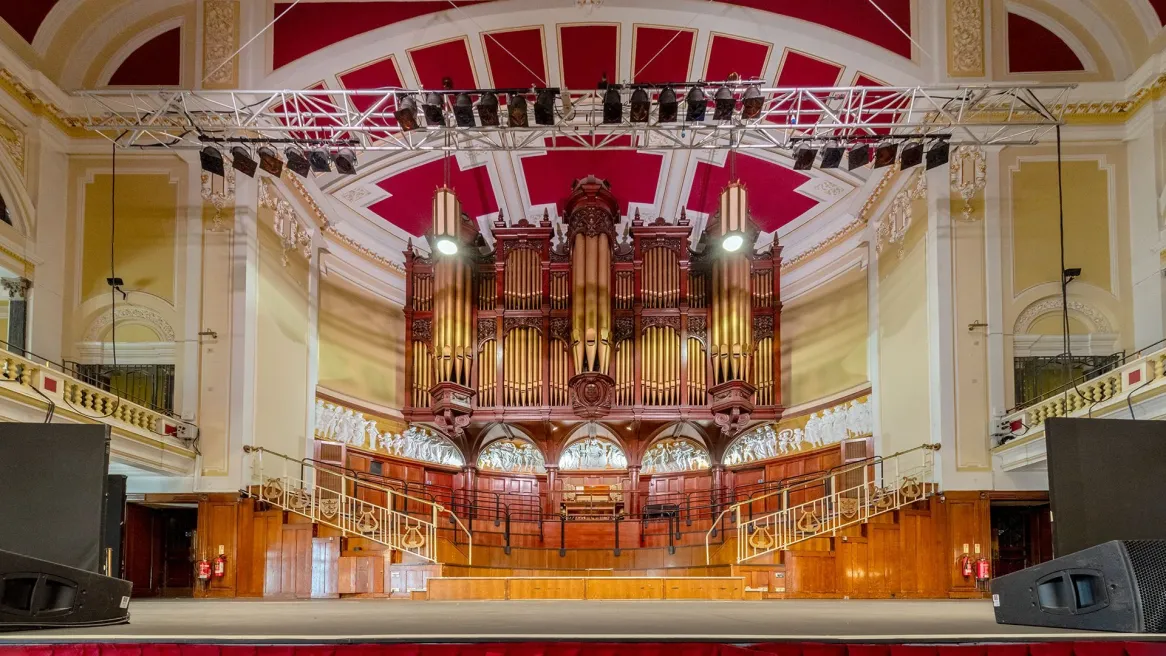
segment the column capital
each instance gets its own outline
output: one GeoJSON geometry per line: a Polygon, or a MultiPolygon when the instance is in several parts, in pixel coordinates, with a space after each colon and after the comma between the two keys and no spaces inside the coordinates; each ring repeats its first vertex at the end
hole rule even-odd
{"type": "Polygon", "coordinates": [[[30,280],[22,277],[16,277],[14,278],[0,278],[0,284],[12,300],[24,300],[32,284],[30,280]]]}

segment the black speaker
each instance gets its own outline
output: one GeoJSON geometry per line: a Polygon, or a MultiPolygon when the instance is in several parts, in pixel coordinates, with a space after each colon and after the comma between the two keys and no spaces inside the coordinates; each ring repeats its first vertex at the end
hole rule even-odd
{"type": "Polygon", "coordinates": [[[108,577],[83,570],[5,551],[0,551],[0,631],[46,628],[98,626],[127,623],[129,618],[128,609],[132,586],[130,581],[108,577]]]}
{"type": "Polygon", "coordinates": [[[992,580],[993,602],[997,623],[1134,633],[1166,633],[1166,540],[1111,541],[992,580]]]}
{"type": "Polygon", "coordinates": [[[122,576],[123,533],[126,501],[127,476],[123,475],[107,475],[105,524],[103,530],[103,542],[101,556],[101,572],[108,576],[122,576]]]}

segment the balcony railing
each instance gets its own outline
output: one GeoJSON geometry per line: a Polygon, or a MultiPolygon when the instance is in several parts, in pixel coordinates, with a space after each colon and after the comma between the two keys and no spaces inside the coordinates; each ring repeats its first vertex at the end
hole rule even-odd
{"type": "Polygon", "coordinates": [[[1002,446],[1014,440],[1043,432],[1043,424],[1049,417],[1086,417],[1101,416],[1116,406],[1132,405],[1134,395],[1148,394],[1166,383],[1166,339],[1106,364],[1102,373],[1072,381],[1028,406],[1015,409],[1006,415],[1007,431],[997,446],[1002,446]]]}

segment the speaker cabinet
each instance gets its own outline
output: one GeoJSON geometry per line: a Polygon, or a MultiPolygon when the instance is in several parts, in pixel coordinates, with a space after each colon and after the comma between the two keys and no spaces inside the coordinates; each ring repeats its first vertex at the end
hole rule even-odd
{"type": "Polygon", "coordinates": [[[1128,540],[1108,542],[992,580],[993,601],[997,623],[1135,633],[1160,633],[1166,631],[1166,540],[1128,540]]]}
{"type": "Polygon", "coordinates": [[[40,628],[100,626],[128,622],[128,608],[132,586],[132,582],[104,576],[83,570],[5,551],[0,551],[0,631],[40,628]]]}

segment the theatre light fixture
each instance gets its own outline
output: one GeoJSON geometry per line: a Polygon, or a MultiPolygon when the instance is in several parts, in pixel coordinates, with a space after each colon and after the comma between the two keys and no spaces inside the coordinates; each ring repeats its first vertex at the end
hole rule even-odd
{"type": "Polygon", "coordinates": [[[900,170],[906,170],[912,168],[922,163],[923,157],[923,143],[916,141],[906,143],[903,147],[900,156],[900,170]]]}
{"type": "Polygon", "coordinates": [[[643,88],[638,88],[633,91],[630,102],[630,120],[634,123],[647,123],[650,113],[651,101],[649,95],[643,88]]]}
{"type": "Polygon", "coordinates": [[[554,124],[555,112],[555,100],[557,93],[550,89],[544,89],[539,91],[536,98],[534,111],[536,125],[549,126],[554,124]]]}
{"type": "Polygon", "coordinates": [[[238,171],[249,177],[254,177],[256,173],[258,164],[256,160],[252,158],[248,150],[242,146],[237,145],[231,148],[232,160],[232,167],[238,171]]]}
{"type": "Polygon", "coordinates": [[[731,120],[735,104],[735,98],[731,89],[726,86],[722,86],[715,92],[714,109],[714,120],[721,121],[731,120]]]}
{"type": "Polygon", "coordinates": [[[877,146],[875,152],[873,168],[877,169],[889,166],[895,161],[898,151],[898,144],[893,142],[887,142],[877,146]]]}
{"type": "Polygon", "coordinates": [[[694,86],[688,92],[686,98],[687,111],[686,116],[688,122],[703,122],[705,118],[707,107],[707,97],[703,90],[698,86],[694,86]]]}
{"type": "Polygon", "coordinates": [[[311,169],[311,165],[303,150],[297,146],[292,146],[284,150],[288,168],[301,177],[307,177],[311,169]]]}
{"type": "Polygon", "coordinates": [[[398,99],[394,113],[395,119],[402,129],[408,131],[417,129],[419,127],[416,114],[417,109],[416,104],[416,100],[411,96],[407,95],[398,99]]]}
{"type": "Polygon", "coordinates": [[[617,87],[611,85],[604,94],[603,105],[603,124],[618,124],[622,122],[622,111],[623,107],[620,93],[617,87]]]}
{"type": "Polygon", "coordinates": [[[835,169],[840,167],[843,156],[846,152],[844,147],[840,145],[828,145],[822,149],[822,158],[820,166],[821,169],[835,169]]]}
{"type": "Polygon", "coordinates": [[[259,148],[258,153],[260,160],[260,168],[267,173],[277,178],[281,177],[284,166],[283,162],[279,159],[278,155],[274,147],[267,145],[259,148]]]}
{"type": "Polygon", "coordinates": [[[678,100],[674,89],[670,87],[665,87],[660,93],[658,99],[658,123],[670,123],[676,121],[678,108],[678,100]]]}
{"type": "Polygon", "coordinates": [[[201,150],[200,155],[200,161],[202,170],[221,177],[225,175],[225,167],[222,154],[218,149],[213,146],[208,145],[201,150]]]}
{"type": "Polygon", "coordinates": [[[757,119],[761,114],[764,103],[764,98],[758,86],[754,85],[748,87],[743,97],[742,104],[742,119],[757,119]]]}
{"type": "Polygon", "coordinates": [[[930,170],[944,165],[948,163],[950,154],[950,143],[946,140],[937,140],[926,153],[926,170],[930,170]]]}
{"type": "Polygon", "coordinates": [[[336,169],[340,174],[347,175],[355,175],[357,172],[357,158],[353,150],[345,148],[339,151],[335,158],[336,169]]]}
{"type": "Polygon", "coordinates": [[[508,123],[508,127],[528,127],[528,103],[524,95],[520,94],[510,94],[507,99],[508,123]]]}
{"type": "Polygon", "coordinates": [[[440,94],[431,91],[425,94],[423,101],[423,110],[427,124],[433,127],[439,127],[445,125],[443,110],[443,100],[440,94]]]}
{"type": "Polygon", "coordinates": [[[850,149],[847,158],[848,160],[847,167],[849,171],[853,171],[870,163],[871,159],[870,154],[870,147],[866,144],[860,144],[850,149]]]}
{"type": "Polygon", "coordinates": [[[478,115],[482,126],[495,127],[499,126],[499,100],[497,94],[491,91],[487,91],[482,96],[478,104],[478,115]]]}
{"type": "Polygon", "coordinates": [[[331,173],[331,159],[328,152],[322,148],[314,148],[309,151],[308,158],[312,171],[319,173],[331,173]]]}
{"type": "Polygon", "coordinates": [[[453,112],[457,127],[473,127],[475,123],[472,100],[468,93],[462,92],[455,96],[453,112]]]}
{"type": "Polygon", "coordinates": [[[798,146],[794,151],[794,164],[793,169],[801,171],[808,170],[812,168],[814,160],[817,154],[817,150],[809,146],[798,146]]]}

